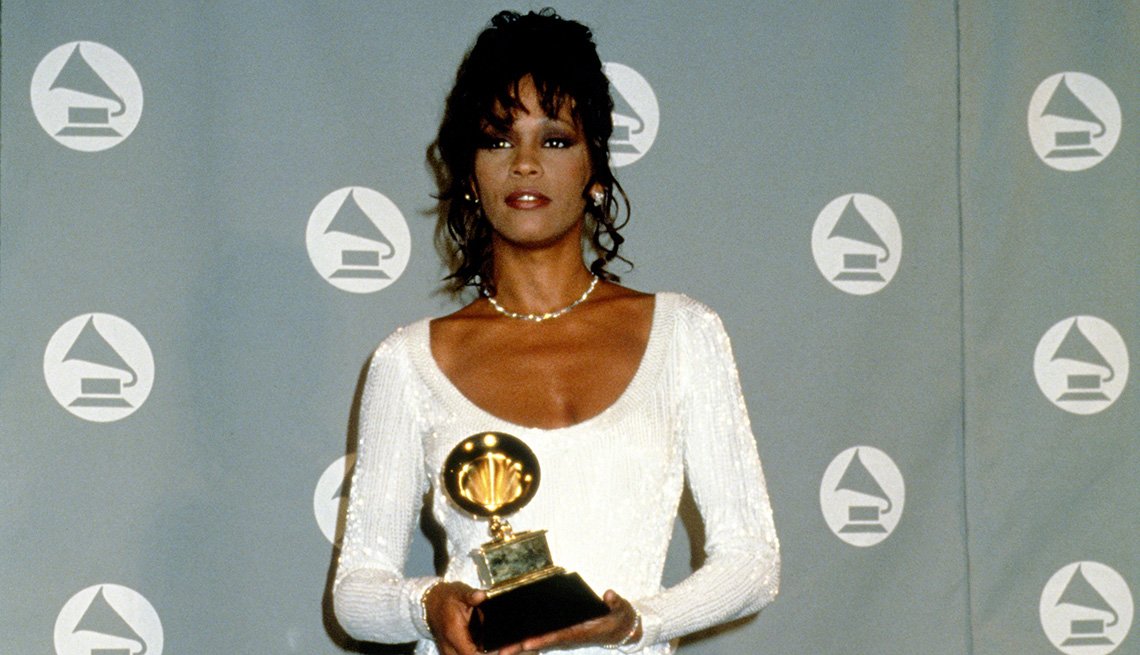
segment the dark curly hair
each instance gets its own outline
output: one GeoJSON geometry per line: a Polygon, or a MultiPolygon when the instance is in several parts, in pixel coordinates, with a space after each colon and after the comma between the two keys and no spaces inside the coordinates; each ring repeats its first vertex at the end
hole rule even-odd
{"type": "Polygon", "coordinates": [[[454,294],[471,285],[493,294],[491,243],[492,230],[480,206],[473,199],[471,185],[475,154],[487,124],[503,128],[504,116],[522,107],[518,94],[518,82],[528,75],[533,79],[543,111],[554,117],[567,101],[573,117],[582,126],[593,174],[582,193],[586,201],[586,234],[596,258],[589,269],[600,278],[617,282],[620,278],[605,267],[616,258],[629,263],[617,253],[624,239],[619,233],[631,214],[629,200],[610,168],[608,142],[613,130],[613,99],[590,29],[580,23],[562,18],[550,8],[524,15],[506,10],[495,15],[463,59],[447,102],[436,142],[429,149],[429,159],[435,167],[439,189],[436,240],[451,272],[444,280],[454,294]],[[588,198],[587,191],[596,183],[604,187],[604,199],[599,207],[588,198]],[[617,221],[623,205],[625,218],[617,221]]]}

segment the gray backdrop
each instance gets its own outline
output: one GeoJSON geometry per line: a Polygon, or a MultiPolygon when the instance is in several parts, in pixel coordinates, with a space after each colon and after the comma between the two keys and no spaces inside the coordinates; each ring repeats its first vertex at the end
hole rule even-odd
{"type": "MultiPolygon", "coordinates": [[[[1140,536],[1140,409],[1128,368],[1140,346],[1137,125],[1140,3],[959,1],[952,3],[561,2],[557,10],[594,27],[603,59],[634,69],[653,92],[613,76],[636,159],[616,171],[633,201],[625,282],[638,289],[683,291],[720,311],[734,345],[773,501],[784,557],[782,594],[761,616],[685,640],[683,653],[1138,653],[1133,619],[1140,536]]],[[[499,2],[9,2],[3,3],[0,193],[0,499],[0,652],[79,654],[400,652],[347,642],[327,613],[327,584],[359,375],[373,347],[396,326],[455,306],[436,291],[443,272],[433,250],[432,177],[423,160],[460,58],[499,2]]],[[[675,583],[699,560],[700,525],[679,521],[666,577],[675,583]]],[[[412,551],[411,571],[432,570],[430,543],[421,536],[412,551]]]]}

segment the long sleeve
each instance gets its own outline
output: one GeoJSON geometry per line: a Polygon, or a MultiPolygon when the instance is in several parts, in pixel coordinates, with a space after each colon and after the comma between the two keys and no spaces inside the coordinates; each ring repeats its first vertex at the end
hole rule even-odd
{"type": "Polygon", "coordinates": [[[427,485],[423,467],[422,422],[409,364],[393,345],[405,336],[399,330],[381,344],[373,355],[361,400],[356,458],[350,487],[344,537],[333,586],[334,611],[341,626],[355,639],[395,643],[431,638],[421,617],[420,596],[435,578],[405,578],[402,571],[427,485]]]}
{"type": "Polygon", "coordinates": [[[633,603],[643,614],[643,638],[629,652],[758,611],[772,601],[778,591],[780,558],[769,498],[730,343],[717,314],[694,301],[677,327],[688,334],[681,334],[674,354],[677,372],[675,414],[683,450],[686,479],[705,523],[706,559],[702,566],[679,584],[656,595],[633,603]]]}

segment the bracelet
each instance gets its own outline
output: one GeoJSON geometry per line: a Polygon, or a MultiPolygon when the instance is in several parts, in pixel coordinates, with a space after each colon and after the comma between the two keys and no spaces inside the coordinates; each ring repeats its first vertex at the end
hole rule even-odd
{"type": "Polygon", "coordinates": [[[420,600],[421,618],[429,633],[431,633],[431,628],[428,621],[426,600],[428,596],[433,589],[444,581],[442,578],[433,581],[428,587],[427,586],[421,595],[420,600]]]}
{"type": "Polygon", "coordinates": [[[642,617],[640,612],[635,608],[633,608],[635,614],[634,621],[630,630],[620,641],[612,644],[603,644],[603,647],[607,649],[616,649],[624,647],[630,644],[642,623],[642,617]]]}

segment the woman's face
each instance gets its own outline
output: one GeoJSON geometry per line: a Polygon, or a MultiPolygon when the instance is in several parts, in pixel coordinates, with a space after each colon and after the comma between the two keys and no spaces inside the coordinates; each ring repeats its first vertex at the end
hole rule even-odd
{"type": "Polygon", "coordinates": [[[547,116],[542,109],[533,80],[529,76],[521,79],[518,85],[518,100],[523,107],[512,114],[509,127],[503,132],[487,126],[484,139],[476,151],[474,165],[475,190],[493,229],[495,243],[504,242],[521,248],[543,248],[572,239],[577,248],[585,207],[583,192],[591,176],[591,166],[585,136],[570,112],[569,103],[563,103],[557,116],[547,116]]]}

